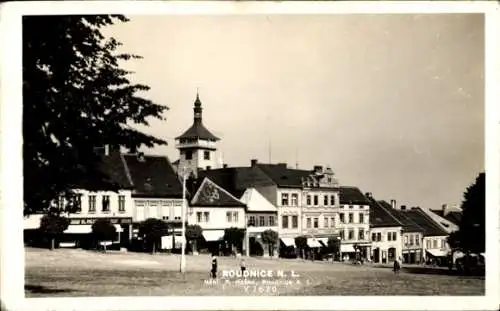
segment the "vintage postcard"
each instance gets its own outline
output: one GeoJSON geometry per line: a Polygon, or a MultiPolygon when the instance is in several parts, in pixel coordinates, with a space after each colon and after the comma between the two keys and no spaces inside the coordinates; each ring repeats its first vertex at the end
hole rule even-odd
{"type": "Polygon", "coordinates": [[[407,309],[490,310],[498,309],[498,221],[499,123],[497,86],[499,82],[498,4],[489,2],[216,2],[100,2],[39,2],[6,3],[2,8],[1,170],[2,184],[2,306],[7,310],[159,310],[170,309],[403,310],[407,309]]]}

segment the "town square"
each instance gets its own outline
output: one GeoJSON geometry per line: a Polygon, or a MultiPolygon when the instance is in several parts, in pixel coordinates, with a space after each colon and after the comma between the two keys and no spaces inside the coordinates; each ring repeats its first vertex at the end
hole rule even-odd
{"type": "Polygon", "coordinates": [[[486,295],[486,263],[491,257],[486,248],[485,93],[484,86],[485,24],[483,14],[357,14],[153,15],[57,15],[23,16],[23,187],[24,293],[27,298],[202,296],[482,296],[486,295]]]}

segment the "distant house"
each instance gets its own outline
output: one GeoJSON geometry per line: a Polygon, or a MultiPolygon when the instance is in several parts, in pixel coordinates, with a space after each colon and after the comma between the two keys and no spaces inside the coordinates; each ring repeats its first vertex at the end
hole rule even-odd
{"type": "MultiPolygon", "coordinates": [[[[209,177],[204,177],[199,185],[195,185],[194,194],[190,200],[188,216],[188,224],[198,224],[203,230],[202,234],[204,239],[201,248],[207,248],[213,252],[217,252],[227,250],[229,246],[225,244],[223,240],[226,229],[233,227],[233,228],[246,229],[245,216],[246,205],[237,198],[214,182],[209,177]]],[[[247,245],[242,245],[245,250],[247,245]]]]}
{"type": "Polygon", "coordinates": [[[405,215],[423,229],[423,258],[426,262],[430,259],[434,259],[437,261],[441,260],[448,255],[450,248],[447,242],[447,239],[449,235],[445,230],[423,211],[423,209],[418,207],[413,207],[409,210],[404,211],[405,215]]]}
{"type": "Polygon", "coordinates": [[[443,229],[449,233],[459,230],[460,223],[462,218],[462,210],[458,207],[454,206],[450,206],[444,203],[441,210],[436,210],[422,209],[425,213],[440,225],[443,229]]]}
{"type": "MultiPolygon", "coordinates": [[[[92,224],[98,219],[109,219],[115,226],[117,233],[116,240],[112,241],[116,246],[127,245],[132,233],[132,224],[133,206],[132,197],[133,185],[129,177],[126,172],[126,164],[124,158],[117,148],[113,148],[109,146],[106,146],[95,150],[101,155],[101,161],[99,165],[100,172],[110,179],[108,180],[119,187],[117,191],[113,190],[103,184],[98,180],[81,180],[78,187],[73,189],[74,195],[72,198],[59,197],[52,203],[52,207],[62,209],[69,203],[74,204],[78,210],[73,213],[65,214],[70,220],[70,224],[60,241],[62,246],[71,246],[75,247],[82,246],[88,242],[88,237],[92,230],[92,224]]],[[[40,220],[44,214],[36,214],[24,218],[24,227],[27,239],[32,239],[30,232],[36,232],[40,225],[40,220]]]]}
{"type": "Polygon", "coordinates": [[[385,201],[377,201],[370,196],[370,229],[372,246],[371,257],[373,263],[391,263],[402,255],[402,236],[403,224],[391,213],[389,208],[383,203],[385,201]]]}
{"type": "Polygon", "coordinates": [[[379,203],[384,206],[398,221],[402,223],[402,256],[403,262],[411,264],[420,263],[423,261],[423,245],[424,229],[417,224],[410,216],[410,214],[405,213],[406,206],[397,206],[395,200],[391,200],[390,204],[384,200],[379,203]]]}
{"type": "Polygon", "coordinates": [[[340,186],[340,201],[339,222],[341,243],[341,250],[342,254],[347,254],[351,257],[356,254],[355,246],[358,247],[362,257],[369,258],[371,251],[371,243],[369,235],[370,223],[370,200],[356,187],[340,186]]]}

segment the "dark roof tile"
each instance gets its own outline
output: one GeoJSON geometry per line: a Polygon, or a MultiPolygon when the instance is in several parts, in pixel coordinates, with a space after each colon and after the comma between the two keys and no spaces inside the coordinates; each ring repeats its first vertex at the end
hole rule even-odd
{"type": "Polygon", "coordinates": [[[371,198],[370,203],[370,227],[374,228],[381,227],[398,227],[398,226],[402,227],[404,225],[400,221],[389,212],[386,207],[383,206],[379,200],[379,202],[371,198]]]}
{"type": "Polygon", "coordinates": [[[178,139],[182,139],[191,138],[209,140],[215,141],[220,140],[219,138],[214,135],[201,123],[195,122],[192,126],[181,135],[175,138],[178,139]]]}
{"type": "Polygon", "coordinates": [[[361,192],[359,188],[355,187],[341,186],[340,189],[340,204],[344,205],[353,204],[358,204],[366,205],[370,203],[370,202],[366,196],[361,192]]]}
{"type": "Polygon", "coordinates": [[[406,216],[423,229],[424,236],[446,236],[449,234],[443,229],[428,216],[420,208],[416,207],[406,211],[400,211],[406,216]]]}

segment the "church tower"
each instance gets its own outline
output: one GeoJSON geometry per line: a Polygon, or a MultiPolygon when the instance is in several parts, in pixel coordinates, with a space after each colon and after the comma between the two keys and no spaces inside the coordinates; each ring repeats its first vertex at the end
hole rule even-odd
{"type": "Polygon", "coordinates": [[[216,144],[220,139],[212,134],[202,123],[202,105],[198,92],[196,98],[194,105],[194,120],[192,126],[180,136],[176,137],[176,147],[179,151],[178,173],[182,173],[183,169],[186,169],[188,174],[193,173],[197,178],[198,169],[203,169],[216,168],[218,161],[216,158],[216,144]]]}

